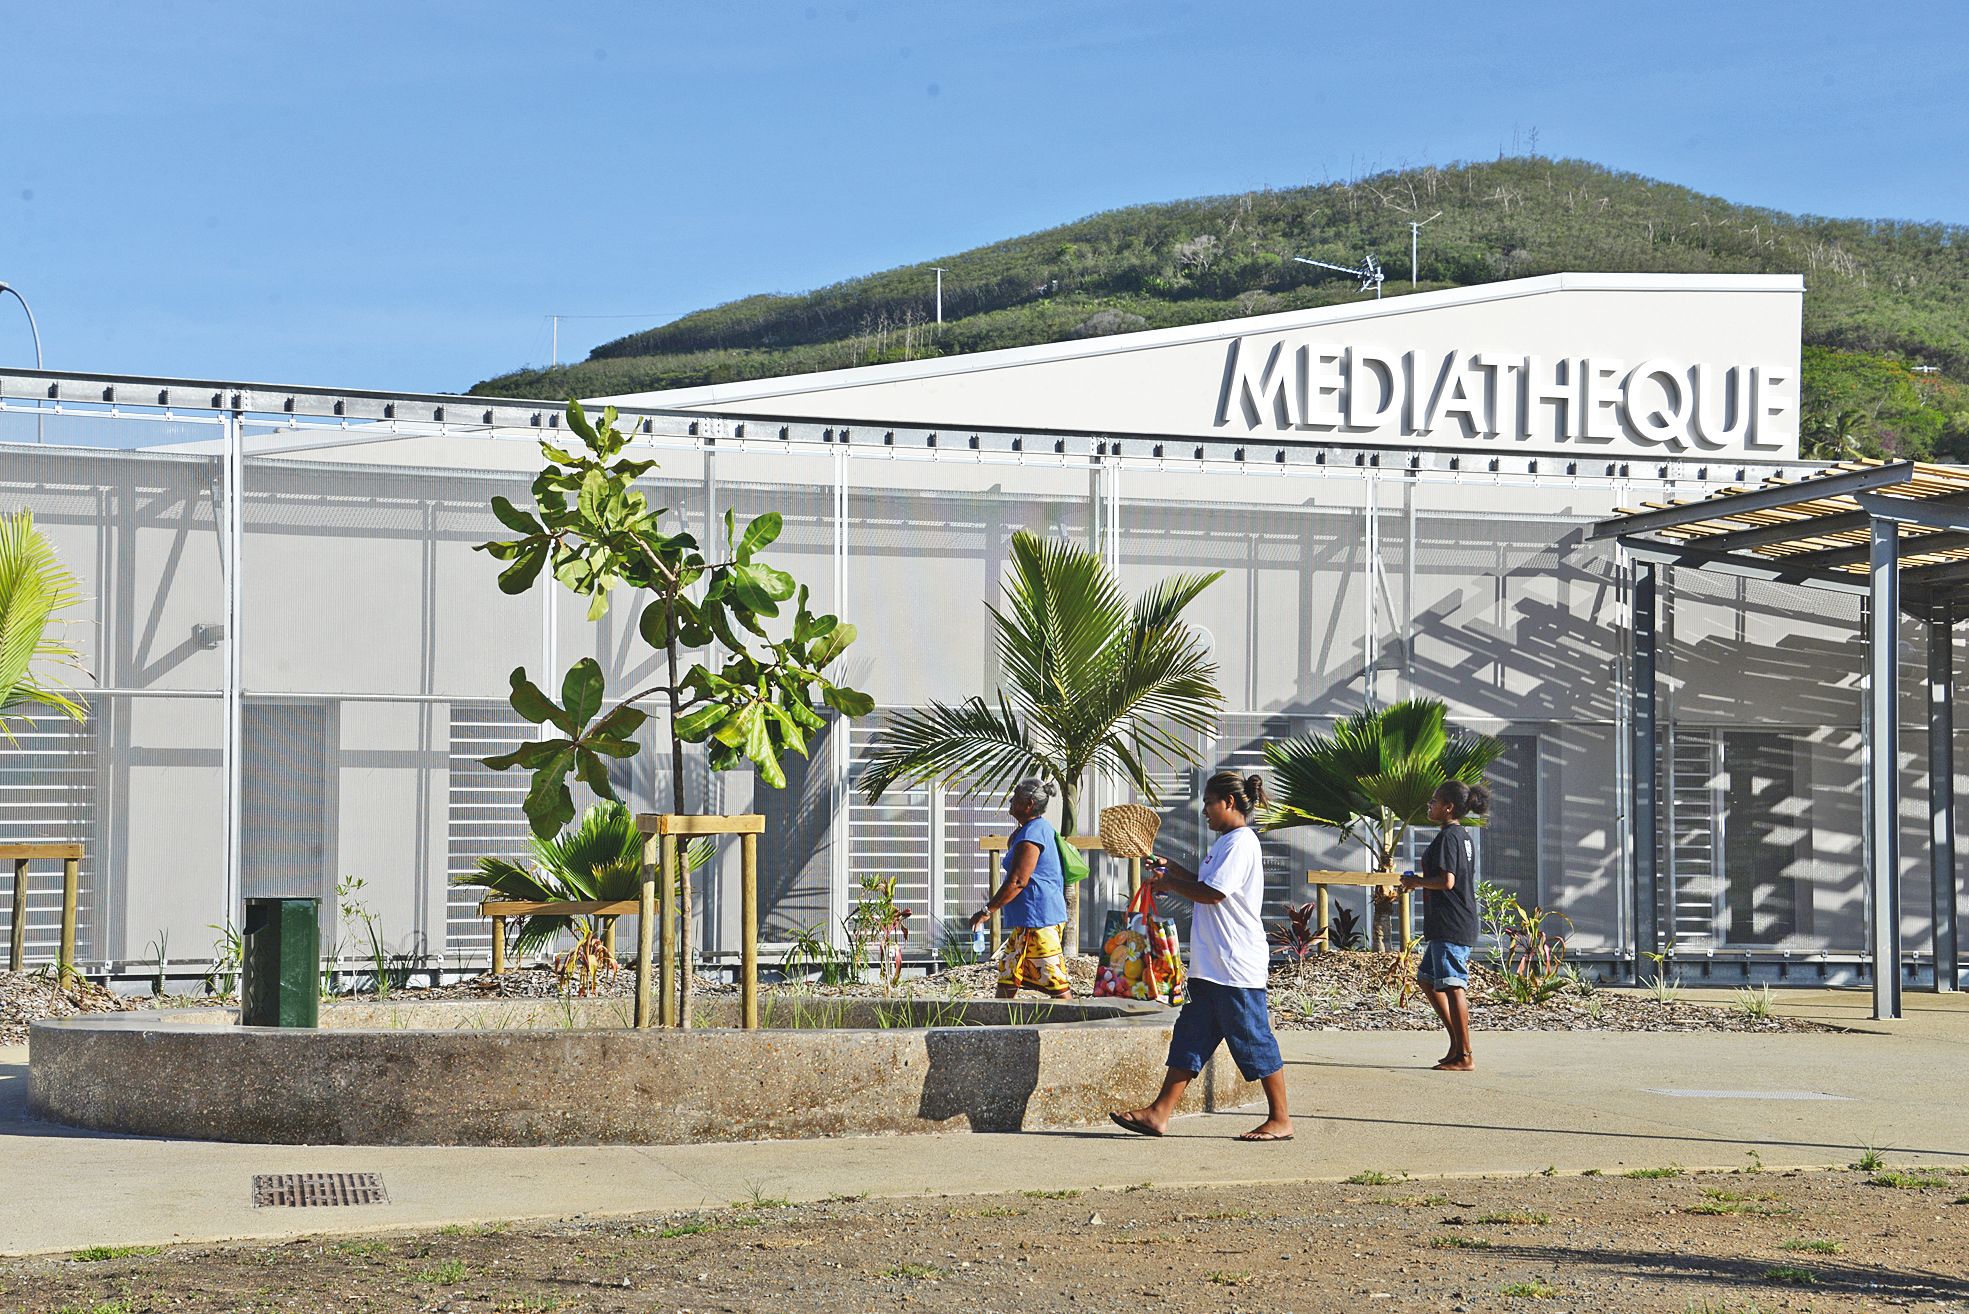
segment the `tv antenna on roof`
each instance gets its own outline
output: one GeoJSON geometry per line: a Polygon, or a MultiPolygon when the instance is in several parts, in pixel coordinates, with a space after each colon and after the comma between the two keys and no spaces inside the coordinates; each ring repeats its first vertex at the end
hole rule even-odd
{"type": "Polygon", "coordinates": [[[1385,275],[1375,257],[1371,253],[1364,256],[1362,264],[1357,267],[1342,266],[1323,261],[1300,257],[1293,257],[1294,261],[1347,274],[1358,279],[1362,293],[1372,289],[1377,300],[1381,298],[1385,275]]]}

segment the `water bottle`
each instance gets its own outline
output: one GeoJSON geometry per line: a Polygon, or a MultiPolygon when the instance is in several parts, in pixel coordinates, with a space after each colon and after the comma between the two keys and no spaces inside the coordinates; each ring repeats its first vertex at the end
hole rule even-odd
{"type": "Polygon", "coordinates": [[[981,961],[986,955],[988,951],[988,934],[985,927],[979,926],[972,931],[971,943],[974,959],[981,961]]]}

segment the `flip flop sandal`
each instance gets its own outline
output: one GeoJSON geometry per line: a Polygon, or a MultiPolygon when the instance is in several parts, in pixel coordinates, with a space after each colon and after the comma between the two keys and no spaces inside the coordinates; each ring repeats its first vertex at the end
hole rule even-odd
{"type": "Polygon", "coordinates": [[[1284,1135],[1268,1134],[1260,1135],[1244,1134],[1234,1138],[1239,1141],[1249,1143],[1274,1142],[1284,1142],[1293,1140],[1293,1134],[1288,1133],[1284,1135]]]}
{"type": "Polygon", "coordinates": [[[1140,1121],[1119,1113],[1110,1112],[1110,1118],[1113,1123],[1124,1130],[1139,1135],[1153,1137],[1162,1137],[1164,1133],[1140,1121]]]}

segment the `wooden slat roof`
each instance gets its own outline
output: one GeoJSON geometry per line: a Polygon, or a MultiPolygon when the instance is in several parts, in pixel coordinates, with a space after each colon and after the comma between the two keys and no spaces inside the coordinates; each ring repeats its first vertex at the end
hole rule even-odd
{"type": "MultiPolygon", "coordinates": [[[[1785,560],[1860,576],[1866,575],[1871,520],[1855,494],[1836,487],[1869,472],[1883,479],[1864,490],[1884,498],[1969,504],[1969,468],[1923,462],[1852,461],[1791,479],[1776,475],[1754,486],[1724,488],[1703,498],[1645,504],[1621,510],[1596,528],[1595,537],[1649,534],[1658,542],[1681,547],[1746,554],[1745,559],[1785,560]],[[1661,514],[1713,508],[1713,514],[1696,517],[1661,514]],[[1795,497],[1772,497],[1779,490],[1789,490],[1795,497]]],[[[1969,561],[1969,535],[1904,522],[1900,523],[1901,565],[1911,571],[1969,561]]]]}

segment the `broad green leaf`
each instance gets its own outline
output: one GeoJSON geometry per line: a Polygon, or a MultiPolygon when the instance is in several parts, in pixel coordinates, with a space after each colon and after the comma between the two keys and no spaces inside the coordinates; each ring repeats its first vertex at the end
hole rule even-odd
{"type": "Polygon", "coordinates": [[[817,641],[809,654],[809,663],[817,669],[824,668],[837,659],[857,638],[857,628],[850,624],[836,624],[817,641]]]}
{"type": "Polygon", "coordinates": [[[875,704],[871,696],[862,692],[843,687],[828,685],[821,690],[824,703],[850,718],[866,717],[874,710],[875,704]]]}
{"type": "Polygon", "coordinates": [[[599,710],[603,699],[605,680],[598,662],[592,658],[583,658],[571,667],[564,678],[562,696],[565,712],[571,723],[567,728],[570,734],[575,734],[593,718],[599,710]]]}
{"type": "Polygon", "coordinates": [[[763,715],[756,704],[749,704],[719,725],[714,735],[716,741],[727,746],[743,749],[751,739],[754,727],[762,723],[763,715]]]}
{"type": "Polygon", "coordinates": [[[482,764],[493,770],[505,770],[517,765],[532,768],[551,758],[553,754],[572,743],[566,738],[525,742],[509,753],[481,759],[482,764]]]}
{"type": "Polygon", "coordinates": [[[578,459],[570,453],[543,440],[540,444],[543,453],[550,461],[562,466],[574,466],[578,459]]]}
{"type": "Polygon", "coordinates": [[[566,774],[575,764],[575,751],[571,745],[555,753],[550,760],[535,768],[532,784],[524,802],[524,809],[535,836],[548,837],[556,833],[574,817],[574,809],[571,794],[565,783],[566,774]]]}
{"type": "Polygon", "coordinates": [[[746,708],[740,715],[745,724],[746,736],[743,747],[746,756],[764,771],[768,763],[773,763],[776,758],[767,725],[767,719],[762,705],[755,703],[746,708]]]}
{"type": "Polygon", "coordinates": [[[514,669],[509,678],[511,690],[509,701],[514,710],[525,719],[535,724],[552,723],[570,735],[576,734],[576,725],[568,718],[567,714],[528,679],[523,667],[514,669]]]}
{"type": "Polygon", "coordinates": [[[678,737],[688,742],[699,742],[730,716],[730,708],[722,703],[707,703],[679,717],[675,723],[675,731],[678,737]]]}
{"type": "Polygon", "coordinates": [[[636,707],[626,704],[617,708],[593,726],[589,732],[591,736],[625,738],[634,734],[647,721],[647,713],[636,707]]]}
{"type": "Polygon", "coordinates": [[[786,784],[786,776],[769,744],[767,750],[763,755],[751,757],[761,781],[771,788],[782,789],[786,784]]]}
{"type": "Polygon", "coordinates": [[[605,520],[605,505],[612,488],[611,481],[603,470],[591,468],[585,474],[582,481],[578,505],[581,515],[589,521],[599,524],[605,520]]]}
{"type": "Polygon", "coordinates": [[[616,798],[604,759],[589,747],[578,746],[575,751],[576,774],[594,792],[603,798],[612,799],[616,798]]]}
{"type": "MultiPolygon", "coordinates": [[[[786,572],[758,563],[746,563],[734,566],[732,573],[735,583],[752,587],[775,603],[790,599],[795,593],[797,586],[792,576],[786,572]]],[[[765,614],[776,614],[776,610],[765,614]]]]}
{"type": "Polygon", "coordinates": [[[503,496],[494,496],[491,500],[491,509],[502,524],[517,532],[530,535],[543,533],[543,528],[533,515],[517,508],[510,500],[503,496]]]}
{"type": "Polygon", "coordinates": [[[749,564],[755,553],[774,542],[782,534],[783,518],[778,512],[768,512],[753,519],[748,525],[737,549],[736,558],[740,564],[749,564]]]}
{"type": "Polygon", "coordinates": [[[805,734],[801,725],[787,710],[775,704],[762,704],[771,718],[778,723],[785,746],[805,757],[808,753],[805,734]]]}
{"type": "Polygon", "coordinates": [[[642,639],[653,648],[660,652],[667,650],[668,637],[666,631],[667,603],[661,597],[645,605],[639,618],[638,626],[642,639]]]}
{"type": "Polygon", "coordinates": [[[593,443],[597,438],[597,432],[586,416],[585,410],[578,400],[570,399],[565,412],[565,418],[569,428],[584,440],[593,443]]]}
{"type": "Polygon", "coordinates": [[[628,758],[636,755],[640,749],[640,744],[634,741],[605,736],[590,734],[582,740],[583,747],[606,756],[616,758],[628,758]]]}
{"type": "Polygon", "coordinates": [[[509,595],[521,594],[531,588],[549,558],[550,550],[549,544],[543,541],[525,549],[498,577],[498,585],[501,591],[509,595]]]}

